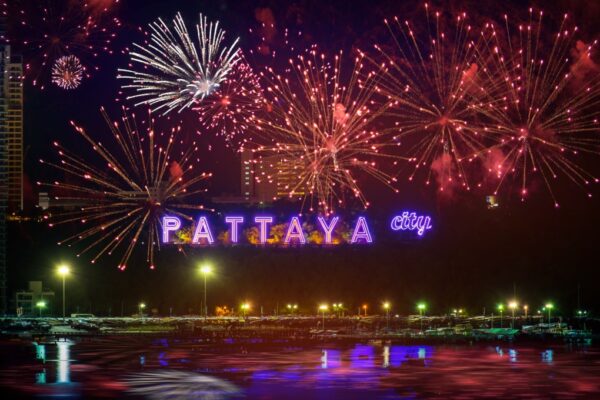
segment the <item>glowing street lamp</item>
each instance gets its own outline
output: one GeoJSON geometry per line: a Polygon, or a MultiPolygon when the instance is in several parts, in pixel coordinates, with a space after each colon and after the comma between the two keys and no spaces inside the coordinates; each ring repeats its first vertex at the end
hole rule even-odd
{"type": "Polygon", "coordinates": [[[207,309],[208,311],[207,302],[207,276],[213,273],[213,267],[207,264],[203,264],[199,269],[199,272],[203,275],[204,281],[204,313],[205,319],[207,316],[207,309]]]}
{"type": "Polygon", "coordinates": [[[387,301],[383,303],[382,306],[386,313],[386,326],[389,331],[389,314],[391,306],[391,304],[387,301]]]}
{"type": "Polygon", "coordinates": [[[504,327],[503,326],[503,316],[504,306],[503,304],[499,304],[498,303],[497,308],[500,313],[500,328],[504,327]]]}
{"type": "Polygon", "coordinates": [[[57,272],[62,278],[62,308],[63,320],[66,316],[65,307],[66,302],[65,297],[66,290],[65,287],[65,280],[66,276],[70,274],[70,268],[66,265],[62,265],[58,267],[57,272]]]}
{"type": "Polygon", "coordinates": [[[143,318],[143,310],[146,306],[147,305],[143,302],[140,302],[138,305],[138,313],[140,316],[140,318],[143,318]]]}
{"type": "Polygon", "coordinates": [[[362,306],[363,312],[364,310],[364,314],[365,318],[367,316],[367,312],[368,306],[367,304],[363,304],[362,306]]]}
{"type": "Polygon", "coordinates": [[[423,315],[426,310],[427,307],[425,303],[423,302],[417,304],[417,308],[419,312],[420,318],[420,329],[422,333],[423,331],[423,315]]]}
{"type": "Polygon", "coordinates": [[[515,312],[516,308],[517,310],[518,304],[517,302],[513,300],[508,303],[508,306],[511,310],[512,314],[511,324],[511,328],[514,328],[514,324],[515,312]]]}
{"type": "Polygon", "coordinates": [[[297,310],[298,306],[297,304],[287,304],[287,306],[288,312],[292,314],[297,310]]]}
{"type": "Polygon", "coordinates": [[[240,308],[242,311],[243,317],[245,318],[247,313],[250,309],[251,307],[249,303],[248,302],[244,302],[246,303],[241,304],[240,308]]]}
{"type": "Polygon", "coordinates": [[[323,332],[325,329],[325,313],[326,313],[328,309],[328,305],[326,304],[320,304],[318,308],[322,313],[322,326],[323,332]]]}
{"type": "Polygon", "coordinates": [[[39,316],[41,319],[42,314],[42,310],[46,307],[46,302],[43,300],[41,300],[36,303],[36,306],[39,310],[39,316]]]}
{"type": "Polygon", "coordinates": [[[548,324],[552,323],[551,322],[551,312],[554,307],[553,303],[546,303],[545,306],[545,308],[548,312],[548,324]]]}

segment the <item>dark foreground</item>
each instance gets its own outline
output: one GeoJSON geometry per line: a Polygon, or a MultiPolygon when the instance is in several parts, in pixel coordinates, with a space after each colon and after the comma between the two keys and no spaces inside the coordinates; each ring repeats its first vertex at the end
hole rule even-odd
{"type": "Polygon", "coordinates": [[[389,399],[414,398],[600,398],[600,349],[594,345],[558,343],[493,342],[447,345],[406,345],[384,341],[297,341],[250,338],[213,341],[200,339],[138,335],[72,338],[42,343],[25,339],[5,338],[0,341],[0,385],[3,398],[29,397],[34,398],[138,398],[161,399],[293,398],[352,399],[379,398],[389,399]]]}

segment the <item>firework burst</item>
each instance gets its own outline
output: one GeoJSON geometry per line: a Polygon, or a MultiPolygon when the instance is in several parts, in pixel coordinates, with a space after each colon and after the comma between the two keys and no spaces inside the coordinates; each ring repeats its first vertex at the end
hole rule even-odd
{"type": "Polygon", "coordinates": [[[77,88],[81,83],[85,69],[81,64],[79,59],[72,55],[67,56],[63,56],[56,61],[52,69],[52,82],[61,88],[68,90],[77,88]]]}
{"type": "Polygon", "coordinates": [[[376,123],[389,105],[375,101],[375,95],[378,91],[377,74],[364,71],[362,52],[357,56],[352,71],[346,79],[341,75],[341,51],[331,63],[314,49],[307,54],[289,61],[290,66],[284,75],[277,75],[271,68],[261,75],[269,82],[266,92],[268,103],[267,111],[257,118],[258,136],[271,142],[258,148],[259,162],[278,166],[278,183],[287,181],[282,188],[289,197],[301,197],[311,210],[316,209],[328,213],[344,202],[344,194],[349,192],[367,208],[369,203],[359,185],[357,176],[364,173],[391,186],[395,180],[380,168],[379,162],[385,160],[395,163],[398,159],[387,150],[392,145],[388,137],[377,129],[376,123]]]}
{"type": "Polygon", "coordinates": [[[486,152],[490,160],[487,164],[490,172],[497,178],[496,193],[508,180],[519,181],[521,200],[525,199],[532,180],[537,177],[542,180],[557,208],[558,204],[552,182],[561,175],[585,188],[588,184],[599,181],[581,166],[578,160],[580,153],[599,154],[600,76],[598,66],[591,60],[596,41],[589,45],[576,39],[577,27],[570,25],[566,14],[557,31],[550,35],[545,34],[542,24],[543,13],[531,9],[528,23],[514,26],[505,15],[505,27],[498,30],[494,24],[488,24],[482,34],[486,44],[480,57],[486,65],[486,77],[485,84],[487,99],[482,105],[482,113],[487,119],[487,131],[498,137],[499,144],[486,152]]]}
{"type": "Polygon", "coordinates": [[[124,270],[138,242],[146,246],[146,259],[150,268],[154,268],[155,249],[160,249],[159,230],[161,216],[166,212],[191,220],[184,210],[204,209],[201,205],[187,204],[188,199],[206,191],[197,186],[212,174],[197,172],[193,166],[197,159],[195,143],[186,145],[185,150],[175,155],[175,130],[168,134],[155,134],[150,113],[146,128],[138,127],[135,117],[124,114],[121,123],[111,121],[102,108],[102,114],[111,132],[116,151],[95,140],[82,128],[72,123],[74,130],[87,141],[98,156],[103,165],[93,166],[93,161],[83,157],[80,152],[72,152],[55,142],[55,146],[61,159],[59,163],[40,161],[64,172],[66,180],[49,184],[37,184],[48,186],[56,199],[73,205],[74,210],[62,212],[53,216],[50,226],[78,222],[82,227],[80,231],[59,243],[68,245],[77,244],[84,248],[78,255],[94,250],[93,263],[102,256],[122,251],[119,268],[124,270]]]}
{"type": "Polygon", "coordinates": [[[11,45],[15,47],[17,52],[24,55],[25,67],[24,75],[33,85],[44,89],[46,82],[51,79],[51,71],[62,56],[75,55],[85,67],[85,74],[89,77],[92,72],[98,70],[97,58],[103,53],[113,54],[111,47],[116,35],[115,31],[121,26],[120,20],[112,15],[119,0],[108,0],[100,2],[96,0],[74,1],[36,0],[16,0],[3,3],[11,17],[8,21],[8,39],[11,45]]]}
{"type": "Polygon", "coordinates": [[[162,110],[164,115],[176,109],[181,111],[201,101],[218,89],[228,75],[233,66],[241,59],[237,46],[238,38],[229,46],[223,45],[225,32],[219,28],[219,23],[209,23],[200,13],[199,22],[196,26],[196,42],[190,34],[179,12],[173,21],[172,29],[161,19],[150,24],[151,36],[148,45],[134,44],[135,50],[130,52],[131,66],[136,65],[140,70],[126,69],[119,69],[118,78],[129,82],[122,87],[136,92],[126,98],[137,100],[136,105],[144,104],[149,106],[155,111],[162,110]]]}
{"type": "Polygon", "coordinates": [[[393,102],[388,113],[394,120],[393,130],[398,141],[415,166],[409,175],[410,182],[423,174],[426,185],[435,179],[440,190],[451,189],[456,185],[470,189],[463,161],[467,159],[472,160],[479,151],[486,146],[486,141],[477,125],[477,115],[472,105],[477,101],[479,86],[479,71],[476,48],[480,45],[473,40],[473,33],[465,12],[453,17],[451,24],[438,12],[432,12],[425,3],[425,22],[418,24],[397,19],[384,21],[393,39],[393,45],[390,49],[379,45],[374,46],[383,61],[372,59],[382,70],[381,88],[384,94],[393,102]]]}
{"type": "Polygon", "coordinates": [[[213,132],[222,137],[232,146],[234,142],[243,143],[247,140],[241,136],[248,131],[255,122],[255,113],[264,106],[263,93],[258,77],[246,62],[238,62],[232,69],[217,91],[193,108],[198,113],[202,132],[213,132]]]}

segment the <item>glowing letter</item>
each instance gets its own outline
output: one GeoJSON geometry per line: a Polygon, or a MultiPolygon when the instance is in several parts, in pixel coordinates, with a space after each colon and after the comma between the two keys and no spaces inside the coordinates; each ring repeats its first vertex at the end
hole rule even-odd
{"type": "Polygon", "coordinates": [[[267,224],[269,224],[273,222],[273,218],[272,217],[262,216],[258,216],[253,220],[260,225],[259,232],[259,240],[261,244],[265,244],[267,241],[268,235],[267,228],[267,224]]]}
{"type": "Polygon", "coordinates": [[[194,234],[192,241],[193,245],[199,243],[200,239],[206,239],[209,245],[214,243],[213,237],[208,224],[207,218],[203,216],[199,218],[194,234]]]}
{"type": "Polygon", "coordinates": [[[414,212],[405,212],[400,215],[395,216],[392,218],[390,226],[392,230],[397,231],[402,230],[417,231],[418,236],[423,236],[426,231],[432,228],[431,222],[431,218],[428,216],[418,215],[414,212]]]}
{"type": "Polygon", "coordinates": [[[366,219],[363,217],[359,217],[356,224],[351,240],[351,243],[357,243],[359,239],[364,239],[368,243],[372,243],[372,238],[370,234],[366,219]]]}
{"type": "Polygon", "coordinates": [[[244,222],[244,218],[240,216],[233,216],[231,217],[227,216],[226,218],[225,216],[225,221],[231,225],[230,234],[231,242],[234,243],[238,243],[238,226],[239,224],[244,222]]]}
{"type": "Polygon", "coordinates": [[[318,220],[325,234],[325,243],[327,244],[331,244],[332,242],[332,233],[339,219],[339,217],[333,217],[329,225],[328,225],[323,217],[319,216],[318,220]]]}
{"type": "Polygon", "coordinates": [[[162,221],[163,235],[162,234],[163,243],[169,243],[169,232],[176,231],[181,228],[181,222],[178,217],[170,216],[164,216],[162,221]]]}
{"type": "Polygon", "coordinates": [[[431,220],[429,216],[424,216],[426,217],[419,216],[417,219],[416,228],[417,226],[417,232],[419,236],[422,236],[426,230],[428,230],[432,228],[431,224],[431,220]]]}
{"type": "Polygon", "coordinates": [[[290,221],[286,235],[284,239],[284,244],[289,244],[292,239],[298,239],[300,244],[305,244],[306,240],[298,217],[292,217],[290,221]]]}

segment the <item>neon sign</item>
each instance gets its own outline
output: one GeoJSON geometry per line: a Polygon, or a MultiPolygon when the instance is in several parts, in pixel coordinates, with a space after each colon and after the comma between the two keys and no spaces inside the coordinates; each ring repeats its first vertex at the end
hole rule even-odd
{"type": "Polygon", "coordinates": [[[432,228],[431,222],[431,218],[428,216],[424,216],[418,215],[414,212],[403,212],[401,215],[393,217],[390,224],[393,231],[414,231],[416,230],[419,236],[423,236],[426,231],[432,228]]]}
{"type": "MultiPolygon", "coordinates": [[[[343,243],[354,244],[372,244],[374,240],[370,224],[365,216],[360,216],[346,224],[339,216],[318,216],[312,220],[298,216],[292,216],[287,222],[277,224],[273,216],[258,215],[254,216],[250,223],[246,223],[246,217],[239,215],[228,215],[224,217],[225,230],[220,232],[214,231],[207,216],[203,215],[198,217],[193,226],[188,229],[182,227],[182,220],[176,216],[164,215],[162,219],[162,243],[169,243],[199,245],[212,245],[218,242],[229,244],[247,243],[261,245],[273,244],[294,245],[316,244],[333,245],[343,243]]],[[[405,211],[392,217],[389,226],[392,232],[404,231],[417,233],[418,237],[423,237],[427,231],[432,229],[431,217],[426,215],[419,215],[415,212],[405,211]]]]}

